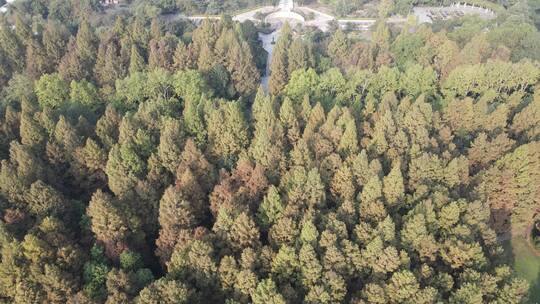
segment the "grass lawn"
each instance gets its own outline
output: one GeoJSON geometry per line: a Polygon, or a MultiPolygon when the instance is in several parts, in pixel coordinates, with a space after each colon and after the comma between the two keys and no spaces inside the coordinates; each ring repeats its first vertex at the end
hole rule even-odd
{"type": "Polygon", "coordinates": [[[513,267],[519,276],[527,280],[530,285],[530,290],[529,303],[540,303],[540,256],[533,250],[525,239],[521,237],[515,237],[505,245],[505,249],[511,247],[511,253],[513,256],[513,267]]]}

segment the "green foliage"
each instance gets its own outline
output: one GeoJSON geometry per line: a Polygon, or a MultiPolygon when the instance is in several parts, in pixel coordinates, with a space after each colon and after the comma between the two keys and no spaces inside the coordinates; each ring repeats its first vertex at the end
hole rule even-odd
{"type": "Polygon", "coordinates": [[[258,284],[256,289],[251,295],[254,304],[261,304],[265,303],[278,304],[282,304],[286,303],[285,299],[279,294],[276,287],[274,282],[270,279],[266,279],[258,284]]]}
{"type": "Polygon", "coordinates": [[[238,102],[231,102],[229,103],[220,103],[215,107],[209,110],[209,113],[206,119],[208,123],[208,133],[209,147],[214,157],[218,157],[224,164],[230,164],[237,158],[240,153],[248,144],[248,135],[247,124],[238,102]]]}
{"type": "Polygon", "coordinates": [[[291,31],[290,27],[287,22],[282,30],[281,28],[280,36],[273,50],[272,59],[270,63],[270,69],[271,73],[268,85],[269,87],[269,92],[274,95],[281,93],[281,92],[287,84],[290,76],[288,72],[288,53],[287,51],[290,45],[291,41],[291,31]]]}
{"type": "Polygon", "coordinates": [[[309,96],[313,94],[313,91],[317,86],[319,82],[319,77],[316,72],[312,69],[308,69],[306,70],[297,70],[292,73],[290,80],[284,89],[286,95],[293,100],[299,103],[305,95],[309,96]]]}
{"type": "Polygon", "coordinates": [[[129,69],[129,73],[131,74],[139,72],[143,72],[146,68],[146,65],[145,60],[140,53],[140,52],[136,45],[132,45],[131,49],[130,60],[129,69]]]}
{"type": "Polygon", "coordinates": [[[413,65],[410,65],[406,67],[405,71],[400,80],[400,84],[404,91],[409,95],[415,98],[423,94],[426,96],[430,96],[436,93],[436,88],[437,76],[435,71],[431,67],[425,68],[417,64],[413,65]]]}
{"type": "Polygon", "coordinates": [[[405,193],[404,184],[404,180],[401,172],[400,163],[396,162],[392,167],[392,169],[388,175],[384,177],[383,182],[383,192],[386,199],[389,205],[394,205],[398,203],[400,198],[401,200],[405,193]]]}
{"type": "Polygon", "coordinates": [[[70,87],[70,98],[73,103],[80,103],[85,106],[86,106],[95,111],[96,111],[102,107],[102,102],[97,89],[92,83],[85,81],[77,82],[72,80],[70,87]]]}
{"type": "Polygon", "coordinates": [[[116,85],[116,92],[120,98],[125,100],[129,104],[135,104],[143,100],[145,96],[144,90],[147,80],[146,74],[138,72],[136,72],[121,80],[117,80],[116,85]]]}
{"type": "Polygon", "coordinates": [[[139,296],[136,301],[136,303],[141,304],[152,304],[156,303],[175,304],[180,304],[189,303],[190,290],[183,284],[177,281],[171,280],[167,280],[163,278],[154,282],[141,291],[139,296]]]}
{"type": "Polygon", "coordinates": [[[212,91],[207,85],[203,77],[200,72],[193,70],[186,71],[178,72],[174,75],[174,89],[177,94],[188,102],[192,103],[197,101],[204,95],[207,97],[212,97],[212,91]]]}
{"type": "Polygon", "coordinates": [[[61,78],[59,74],[51,74],[47,75],[44,75],[37,81],[36,86],[36,95],[37,95],[39,104],[43,107],[49,107],[56,108],[61,106],[65,103],[68,98],[69,94],[69,88],[65,81],[61,78]]]}
{"type": "Polygon", "coordinates": [[[96,299],[100,299],[106,296],[106,292],[105,283],[107,275],[110,269],[106,262],[106,257],[105,259],[103,248],[98,245],[94,245],[90,252],[91,260],[84,265],[83,277],[84,283],[84,291],[89,298],[96,299]]]}
{"type": "Polygon", "coordinates": [[[143,266],[141,254],[127,250],[121,253],[120,256],[120,265],[122,269],[135,271],[139,269],[143,266]]]}
{"type": "Polygon", "coordinates": [[[258,213],[258,217],[262,227],[269,227],[279,219],[283,210],[283,208],[278,190],[272,185],[269,189],[267,194],[262,202],[259,207],[258,213]]]}
{"type": "Polygon", "coordinates": [[[332,39],[328,45],[328,52],[330,56],[336,64],[347,58],[348,47],[348,41],[344,34],[340,29],[333,34],[332,39]]]}
{"type": "MultiPolygon", "coordinates": [[[[531,228],[540,221],[540,145],[538,35],[530,9],[535,4],[514,3],[494,21],[467,16],[430,25],[405,24],[399,34],[386,18],[397,11],[409,11],[412,2],[380,2],[378,19],[367,42],[351,31],[318,32],[284,24],[270,63],[269,95],[259,83],[266,59],[258,38],[259,27],[249,21],[240,24],[231,18],[207,19],[196,27],[186,20],[158,16],[163,12],[223,12],[262,1],[135,1],[113,22],[100,9],[98,1],[18,1],[13,15],[0,21],[0,300],[11,303],[522,303],[527,300],[527,280],[534,284],[539,272],[534,256],[514,251],[517,261],[507,260],[510,248],[500,246],[508,234],[521,239],[530,251],[531,228]]],[[[342,14],[354,12],[363,2],[326,1],[342,14]]]]}
{"type": "Polygon", "coordinates": [[[469,66],[461,66],[455,69],[444,82],[443,87],[445,94],[449,97],[456,97],[454,96],[464,97],[473,94],[477,95],[482,94],[490,90],[500,93],[512,94],[514,92],[522,92],[535,83],[540,74],[540,69],[534,64],[526,60],[517,63],[513,63],[498,61],[491,61],[485,64],[469,66]]]}
{"type": "Polygon", "coordinates": [[[395,57],[396,63],[398,66],[403,67],[408,63],[414,63],[418,58],[421,54],[422,48],[425,44],[424,38],[419,34],[411,34],[405,31],[398,35],[392,44],[391,49],[395,57]]]}
{"type": "Polygon", "coordinates": [[[48,215],[57,214],[61,214],[65,207],[65,200],[56,190],[42,182],[38,180],[30,186],[29,192],[27,194],[27,200],[29,207],[30,211],[35,215],[40,217],[44,217],[48,215]]]}

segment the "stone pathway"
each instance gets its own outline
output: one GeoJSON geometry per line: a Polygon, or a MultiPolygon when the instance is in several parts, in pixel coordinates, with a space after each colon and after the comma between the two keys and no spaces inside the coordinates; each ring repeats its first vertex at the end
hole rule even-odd
{"type": "Polygon", "coordinates": [[[335,20],[335,17],[331,15],[318,11],[308,7],[298,7],[297,9],[307,15],[309,14],[313,14],[314,19],[304,22],[308,26],[314,26],[322,30],[323,31],[327,31],[329,28],[329,22],[335,20]]]}
{"type": "Polygon", "coordinates": [[[261,84],[266,91],[268,90],[268,82],[270,75],[270,65],[272,58],[273,50],[275,43],[279,39],[280,29],[268,34],[259,33],[259,40],[261,40],[263,49],[268,53],[266,66],[265,73],[261,79],[261,84]]]}

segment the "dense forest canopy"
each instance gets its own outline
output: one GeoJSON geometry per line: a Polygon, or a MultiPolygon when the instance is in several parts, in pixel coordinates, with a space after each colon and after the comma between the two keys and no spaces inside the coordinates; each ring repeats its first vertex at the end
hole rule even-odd
{"type": "MultiPolygon", "coordinates": [[[[20,0],[9,14],[0,16],[0,303],[453,303],[524,303],[529,300],[528,283],[516,274],[500,241],[514,237],[529,238],[540,212],[540,36],[528,12],[510,11],[489,22],[471,16],[431,26],[408,23],[400,27],[390,26],[381,15],[368,42],[336,27],[327,32],[284,25],[274,49],[267,92],[260,85],[267,58],[258,38],[259,27],[250,21],[240,24],[227,17],[195,25],[185,20],[161,18],[153,9],[129,9],[113,20],[97,1],[20,0]]],[[[206,3],[197,1],[148,1],[148,5],[176,6],[206,3]]],[[[224,6],[239,6],[236,1],[219,1],[224,6]]]]}

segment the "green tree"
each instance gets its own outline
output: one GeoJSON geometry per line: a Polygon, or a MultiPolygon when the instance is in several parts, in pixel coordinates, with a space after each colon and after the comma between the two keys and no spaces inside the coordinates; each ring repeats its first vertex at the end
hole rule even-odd
{"type": "Polygon", "coordinates": [[[83,62],[88,63],[93,63],[95,60],[97,52],[97,39],[93,30],[89,23],[85,20],[83,20],[80,25],[77,32],[76,39],[77,53],[83,62]]]}
{"type": "Polygon", "coordinates": [[[152,304],[156,303],[173,304],[185,304],[189,302],[192,291],[184,284],[178,281],[161,278],[144,288],[140,293],[135,302],[139,304],[152,304]]]}
{"type": "Polygon", "coordinates": [[[308,53],[308,49],[305,42],[300,39],[296,39],[291,42],[290,47],[288,51],[288,75],[292,75],[294,71],[299,69],[304,70],[310,67],[310,57],[308,53]]]}
{"type": "Polygon", "coordinates": [[[403,177],[401,171],[401,163],[398,161],[396,161],[388,175],[384,177],[383,182],[383,192],[387,202],[391,206],[398,204],[399,200],[403,198],[405,193],[403,177]]]}
{"type": "Polygon", "coordinates": [[[139,49],[135,43],[131,47],[130,61],[129,66],[129,73],[131,74],[145,71],[146,67],[145,59],[144,58],[141,54],[139,49]]]}
{"type": "Polygon", "coordinates": [[[400,81],[401,86],[409,95],[413,97],[417,97],[421,94],[428,96],[434,94],[436,90],[436,86],[437,78],[435,71],[429,67],[425,68],[417,64],[413,65],[410,65],[406,68],[405,73],[401,76],[400,81]]]}
{"type": "Polygon", "coordinates": [[[338,29],[332,36],[332,38],[328,45],[328,53],[336,65],[342,66],[348,56],[349,52],[349,42],[347,38],[341,29],[338,29]]]}
{"type": "Polygon", "coordinates": [[[26,201],[30,210],[35,216],[40,217],[45,217],[51,215],[61,215],[67,208],[67,202],[65,198],[56,190],[43,182],[38,180],[30,186],[30,188],[26,196],[27,196],[26,201]]]}
{"type": "Polygon", "coordinates": [[[268,175],[271,177],[278,177],[279,167],[282,160],[283,150],[283,129],[275,111],[274,103],[268,100],[259,105],[254,103],[254,111],[258,109],[258,112],[254,112],[253,115],[256,121],[255,126],[254,137],[249,152],[255,161],[268,171],[268,175]]]}
{"type": "Polygon", "coordinates": [[[50,107],[54,108],[59,107],[66,103],[68,101],[69,93],[69,88],[65,81],[61,78],[59,74],[44,74],[36,83],[36,95],[37,95],[39,104],[43,107],[50,107]]]}
{"type": "Polygon", "coordinates": [[[24,54],[24,46],[17,36],[14,30],[7,22],[3,17],[0,21],[1,26],[0,29],[0,49],[2,52],[4,60],[2,60],[3,65],[8,69],[4,72],[7,72],[6,76],[10,76],[12,72],[15,72],[23,68],[24,58],[21,54],[24,54]]]}
{"type": "Polygon", "coordinates": [[[58,66],[65,52],[65,46],[68,42],[69,38],[69,33],[65,27],[61,24],[50,19],[49,19],[44,29],[43,33],[42,42],[46,52],[48,61],[53,68],[58,66]]]}
{"type": "Polygon", "coordinates": [[[207,119],[208,125],[208,142],[211,153],[221,161],[229,164],[234,161],[239,154],[248,145],[248,139],[247,124],[238,102],[232,102],[228,103],[221,103],[216,108],[210,109],[207,119]]]}
{"type": "Polygon", "coordinates": [[[71,102],[75,103],[79,103],[85,106],[94,111],[98,110],[103,107],[103,103],[99,95],[98,89],[91,83],[84,80],[79,82],[73,80],[70,85],[70,98],[71,102]]]}
{"type": "Polygon", "coordinates": [[[188,229],[194,226],[196,219],[193,204],[182,197],[181,193],[173,187],[169,187],[165,191],[159,205],[159,223],[161,228],[160,230],[159,237],[156,242],[158,247],[158,254],[162,259],[164,261],[168,261],[176,244],[180,241],[177,237],[181,234],[183,229],[188,229]]]}
{"type": "Polygon", "coordinates": [[[291,41],[291,31],[290,27],[287,22],[281,30],[279,38],[273,50],[272,59],[270,63],[270,68],[269,91],[272,95],[278,95],[283,89],[287,83],[289,79],[288,68],[288,51],[291,41]]]}
{"type": "Polygon", "coordinates": [[[283,297],[277,290],[275,283],[271,279],[267,279],[262,281],[258,284],[256,289],[251,293],[251,298],[254,304],[261,304],[265,303],[274,304],[282,304],[287,303],[283,297]]]}
{"type": "Polygon", "coordinates": [[[46,72],[49,64],[47,61],[46,55],[43,46],[37,40],[33,39],[29,39],[27,43],[26,50],[26,73],[33,79],[37,78],[45,72],[46,72]]]}
{"type": "Polygon", "coordinates": [[[388,295],[391,301],[396,302],[401,302],[405,301],[414,297],[419,290],[419,285],[414,275],[410,271],[404,270],[399,272],[394,273],[386,287],[388,295]]]}
{"type": "Polygon", "coordinates": [[[180,71],[174,74],[173,86],[176,93],[177,94],[191,104],[196,105],[200,100],[203,96],[212,97],[212,88],[209,87],[202,74],[195,70],[187,70],[185,71],[180,71]]]}
{"type": "Polygon", "coordinates": [[[254,92],[257,87],[258,88],[260,75],[254,62],[250,47],[244,40],[239,44],[235,44],[228,50],[227,57],[228,65],[227,67],[231,75],[232,81],[237,92],[243,95],[248,95],[254,92]]]}
{"type": "Polygon", "coordinates": [[[243,212],[235,218],[231,230],[230,236],[232,244],[234,248],[240,250],[249,247],[255,247],[258,245],[260,236],[258,229],[255,223],[248,214],[243,212]]]}
{"type": "Polygon", "coordinates": [[[297,103],[300,103],[300,100],[305,96],[309,96],[314,94],[315,89],[319,84],[319,77],[315,71],[311,68],[306,70],[296,70],[290,75],[290,79],[284,88],[284,93],[291,99],[297,103]]]}
{"type": "Polygon", "coordinates": [[[267,229],[279,219],[283,210],[283,207],[279,193],[276,187],[270,185],[268,192],[263,201],[259,206],[258,214],[258,218],[263,228],[267,229]]]}
{"type": "Polygon", "coordinates": [[[105,284],[107,275],[111,268],[107,264],[107,260],[104,254],[103,248],[98,245],[94,245],[91,249],[90,253],[91,259],[85,263],[83,273],[84,289],[84,293],[89,297],[96,300],[103,299],[106,295],[106,288],[105,284]]]}
{"type": "Polygon", "coordinates": [[[91,220],[91,227],[92,231],[95,235],[96,239],[104,243],[108,250],[113,254],[121,254],[115,252],[117,246],[122,245],[117,242],[121,242],[125,238],[128,231],[128,225],[118,205],[116,206],[115,202],[111,196],[99,190],[94,193],[87,209],[88,216],[91,220]]]}
{"type": "Polygon", "coordinates": [[[180,70],[185,70],[193,67],[192,57],[189,50],[184,43],[180,40],[177,45],[175,51],[173,59],[173,66],[177,71],[180,70]]]}
{"type": "Polygon", "coordinates": [[[161,128],[160,140],[159,144],[157,148],[157,154],[161,161],[163,166],[171,172],[171,173],[176,172],[177,167],[180,160],[180,156],[182,152],[183,138],[183,133],[181,129],[181,124],[179,120],[173,119],[169,119],[163,121],[161,128]]]}
{"type": "Polygon", "coordinates": [[[340,141],[338,146],[338,150],[342,155],[346,156],[350,156],[358,152],[358,145],[357,128],[354,122],[354,120],[350,120],[347,124],[344,131],[342,137],[341,135],[340,141]]]}

